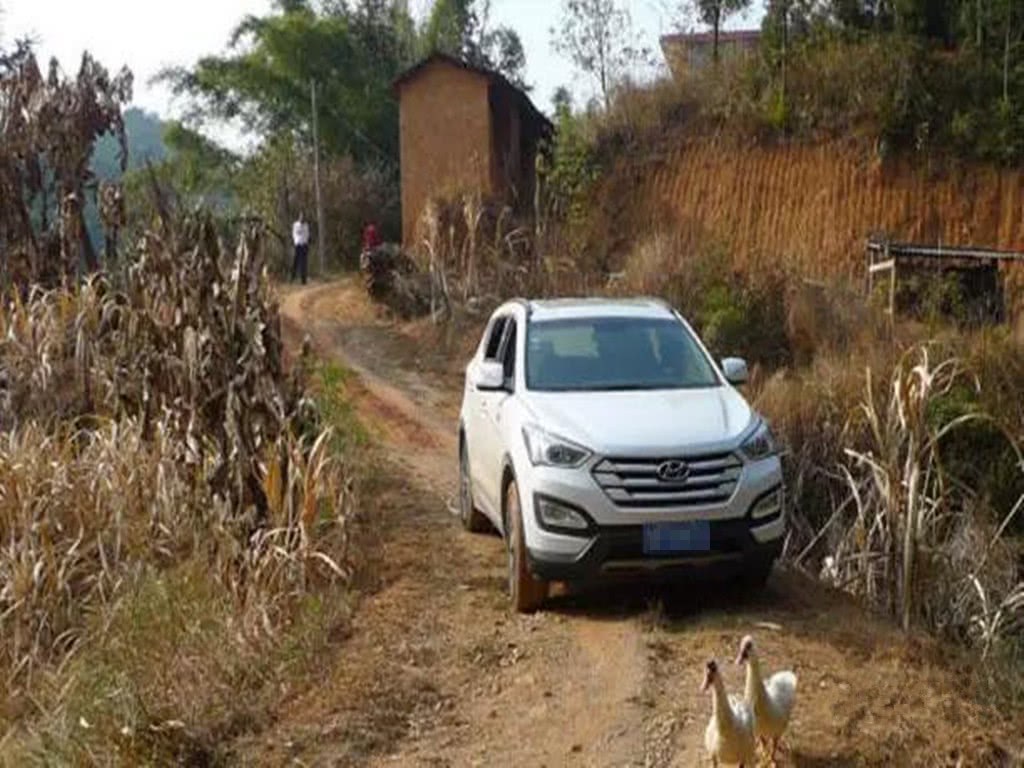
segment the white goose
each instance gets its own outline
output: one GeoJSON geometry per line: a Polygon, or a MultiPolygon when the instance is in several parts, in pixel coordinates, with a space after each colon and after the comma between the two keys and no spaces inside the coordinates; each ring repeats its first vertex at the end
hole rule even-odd
{"type": "Polygon", "coordinates": [[[774,674],[765,682],[762,678],[759,660],[754,648],[753,637],[747,636],[742,639],[736,664],[747,664],[745,692],[745,702],[753,713],[757,738],[763,745],[766,741],[770,746],[770,759],[774,765],[776,751],[789,723],[796,699],[797,677],[792,671],[781,671],[774,674]]]}
{"type": "Polygon", "coordinates": [[[753,716],[749,707],[738,697],[728,695],[716,662],[711,659],[707,664],[701,691],[712,690],[712,714],[705,732],[705,746],[711,757],[713,765],[717,767],[721,764],[744,766],[755,766],[757,752],[753,716]]]}

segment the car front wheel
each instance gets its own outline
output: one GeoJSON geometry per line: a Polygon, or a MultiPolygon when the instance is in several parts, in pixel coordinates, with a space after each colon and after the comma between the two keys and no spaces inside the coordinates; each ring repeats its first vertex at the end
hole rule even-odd
{"type": "Polygon", "coordinates": [[[488,523],[484,515],[475,507],[473,499],[472,481],[468,464],[468,450],[464,444],[460,451],[459,506],[460,518],[463,526],[467,531],[479,533],[487,530],[488,523]]]}
{"type": "Polygon", "coordinates": [[[506,491],[506,501],[507,523],[506,540],[508,551],[509,592],[514,610],[519,613],[531,613],[540,608],[548,594],[548,583],[537,579],[529,572],[523,527],[521,507],[517,485],[513,479],[506,491]]]}

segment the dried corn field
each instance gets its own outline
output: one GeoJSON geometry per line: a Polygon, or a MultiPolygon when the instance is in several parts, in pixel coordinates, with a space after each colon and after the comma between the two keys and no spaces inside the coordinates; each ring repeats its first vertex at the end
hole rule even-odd
{"type": "MultiPolygon", "coordinates": [[[[204,563],[206,574],[234,607],[236,632],[271,639],[298,599],[320,586],[345,582],[349,576],[346,541],[353,491],[306,392],[303,360],[286,374],[276,301],[265,267],[260,230],[248,230],[233,253],[219,243],[209,220],[201,217],[146,239],[119,290],[99,276],[80,286],[31,290],[25,299],[11,293],[0,315],[0,671],[7,693],[0,713],[16,711],[39,694],[37,688],[85,646],[105,643],[103,616],[113,615],[138,581],[194,563],[204,563]]],[[[59,711],[63,694],[51,694],[47,705],[59,711]]],[[[19,725],[0,716],[0,734],[19,725]]]]}
{"type": "Polygon", "coordinates": [[[0,285],[58,284],[62,277],[99,268],[99,257],[86,230],[84,214],[87,199],[96,198],[107,232],[110,250],[105,256],[110,263],[117,257],[112,248],[123,220],[119,192],[114,186],[100,190],[89,168],[96,140],[107,132],[115,136],[121,148],[121,169],[126,168],[127,144],[121,110],[131,99],[133,79],[128,69],[112,75],[86,52],[74,79],[65,77],[54,59],[44,75],[29,43],[21,43],[10,53],[0,50],[0,285]]]}

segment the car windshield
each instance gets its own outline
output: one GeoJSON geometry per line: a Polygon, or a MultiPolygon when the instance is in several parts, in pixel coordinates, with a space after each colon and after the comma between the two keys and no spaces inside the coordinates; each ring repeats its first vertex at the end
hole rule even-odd
{"type": "Polygon", "coordinates": [[[719,382],[711,363],[690,332],[678,321],[666,318],[582,318],[565,320],[532,321],[528,327],[526,362],[527,388],[536,391],[601,391],[703,388],[716,386],[719,382]]]}

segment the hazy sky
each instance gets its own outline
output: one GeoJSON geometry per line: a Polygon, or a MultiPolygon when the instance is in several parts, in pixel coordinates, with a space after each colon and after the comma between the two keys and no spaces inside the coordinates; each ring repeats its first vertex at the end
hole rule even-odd
{"type": "MultiPolygon", "coordinates": [[[[165,65],[189,64],[202,55],[224,49],[231,30],[245,14],[266,12],[271,0],[1,0],[0,32],[5,40],[29,36],[37,40],[44,58],[55,54],[68,71],[74,71],[83,50],[88,49],[111,70],[127,64],[136,75],[135,104],[165,116],[174,116],[181,108],[172,102],[165,88],[149,86],[148,79],[165,65]]],[[[507,24],[519,31],[527,55],[527,80],[534,86],[533,99],[542,110],[550,111],[550,96],[559,85],[568,85],[580,104],[594,92],[591,83],[575,73],[570,64],[552,51],[550,30],[559,20],[561,0],[492,0],[492,24],[507,24]]],[[[656,41],[661,33],[670,29],[678,20],[664,9],[678,4],[675,0],[630,0],[626,1],[635,25],[661,60],[656,41]]],[[[760,13],[755,11],[729,25],[743,27],[759,23],[760,13]]],[[[410,0],[414,12],[422,16],[432,0],[410,0]]]]}

